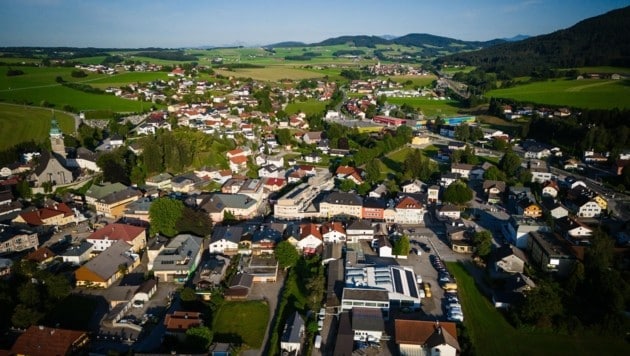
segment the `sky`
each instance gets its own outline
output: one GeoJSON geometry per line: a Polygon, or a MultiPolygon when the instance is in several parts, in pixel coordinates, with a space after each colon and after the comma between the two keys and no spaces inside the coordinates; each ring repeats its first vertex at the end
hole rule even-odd
{"type": "Polygon", "coordinates": [[[391,0],[313,0],[309,1],[291,0],[31,0],[0,0],[0,46],[60,46],[114,48],[162,47],[169,48],[235,45],[255,46],[287,41],[312,43],[343,35],[403,35],[411,33],[425,33],[465,40],[486,40],[512,37],[518,34],[538,35],[569,27],[584,19],[630,5],[630,0],[391,0]]]}

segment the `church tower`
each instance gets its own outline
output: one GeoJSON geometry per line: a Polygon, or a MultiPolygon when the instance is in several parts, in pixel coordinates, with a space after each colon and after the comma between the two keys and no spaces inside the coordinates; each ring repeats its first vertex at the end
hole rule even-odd
{"type": "Polygon", "coordinates": [[[49,133],[51,144],[52,152],[57,154],[66,159],[66,155],[64,142],[63,135],[59,127],[55,115],[54,117],[54,111],[51,122],[51,128],[49,133]]]}

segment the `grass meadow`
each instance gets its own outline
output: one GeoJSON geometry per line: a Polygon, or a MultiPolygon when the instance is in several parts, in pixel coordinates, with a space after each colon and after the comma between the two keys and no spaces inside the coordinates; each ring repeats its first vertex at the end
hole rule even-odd
{"type": "Polygon", "coordinates": [[[568,80],[562,79],[525,84],[510,88],[493,90],[486,93],[485,97],[507,98],[530,103],[575,107],[589,109],[595,109],[630,108],[630,80],[624,80],[587,79],[581,80],[568,80]]]}
{"type": "Polygon", "coordinates": [[[559,334],[548,331],[531,331],[512,327],[499,312],[478,289],[473,279],[463,265],[452,262],[447,264],[449,271],[455,276],[458,286],[458,291],[465,317],[464,325],[478,355],[569,355],[574,356],[627,354],[628,344],[621,338],[616,338],[586,335],[574,336],[559,334]]]}
{"type": "Polygon", "coordinates": [[[288,114],[294,114],[298,112],[303,112],[308,115],[319,115],[323,113],[326,107],[327,102],[322,102],[318,100],[314,99],[310,99],[302,102],[297,101],[288,104],[285,110],[288,114]]]}
{"type": "MultiPolygon", "coordinates": [[[[0,103],[0,150],[4,150],[22,142],[32,141],[42,142],[48,139],[52,114],[50,109],[15,105],[0,103]]],[[[62,131],[67,134],[74,133],[74,119],[69,115],[59,112],[55,112],[55,115],[62,131]]]]}
{"type": "Polygon", "coordinates": [[[421,110],[426,117],[447,116],[455,116],[458,112],[458,102],[454,100],[434,100],[429,98],[421,97],[401,98],[403,97],[388,97],[387,102],[392,104],[401,105],[405,103],[421,110]]]}
{"type": "Polygon", "coordinates": [[[256,349],[261,348],[265,334],[269,317],[269,307],[265,302],[259,301],[225,302],[221,307],[215,318],[213,324],[214,340],[224,342],[240,342],[249,348],[256,349]]]}
{"type": "Polygon", "coordinates": [[[278,65],[270,66],[272,65],[261,68],[236,68],[232,70],[223,70],[219,69],[215,70],[217,73],[227,77],[235,77],[250,78],[263,81],[279,81],[284,79],[297,80],[317,78],[321,78],[324,76],[316,72],[292,67],[278,65]]]}

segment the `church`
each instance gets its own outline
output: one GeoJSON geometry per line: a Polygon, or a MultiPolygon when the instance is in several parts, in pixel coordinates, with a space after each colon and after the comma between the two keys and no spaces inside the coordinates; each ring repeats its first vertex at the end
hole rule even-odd
{"type": "Polygon", "coordinates": [[[66,155],[63,134],[59,127],[56,119],[53,114],[51,122],[51,128],[49,133],[51,144],[52,152],[44,151],[39,158],[37,166],[29,178],[33,182],[35,187],[40,187],[47,182],[51,182],[53,186],[68,184],[73,181],[73,173],[65,167],[65,159],[66,155]]]}

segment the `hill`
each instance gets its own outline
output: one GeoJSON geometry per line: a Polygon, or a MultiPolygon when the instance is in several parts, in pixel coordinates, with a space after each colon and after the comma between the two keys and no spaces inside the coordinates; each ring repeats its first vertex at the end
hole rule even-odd
{"type": "Polygon", "coordinates": [[[530,75],[532,71],[547,68],[571,68],[591,66],[617,66],[630,67],[630,6],[612,11],[605,14],[584,20],[569,28],[557,31],[549,34],[533,37],[516,42],[504,43],[477,51],[450,55],[438,59],[435,63],[461,63],[497,73],[503,71],[513,76],[521,76],[530,75]]]}

